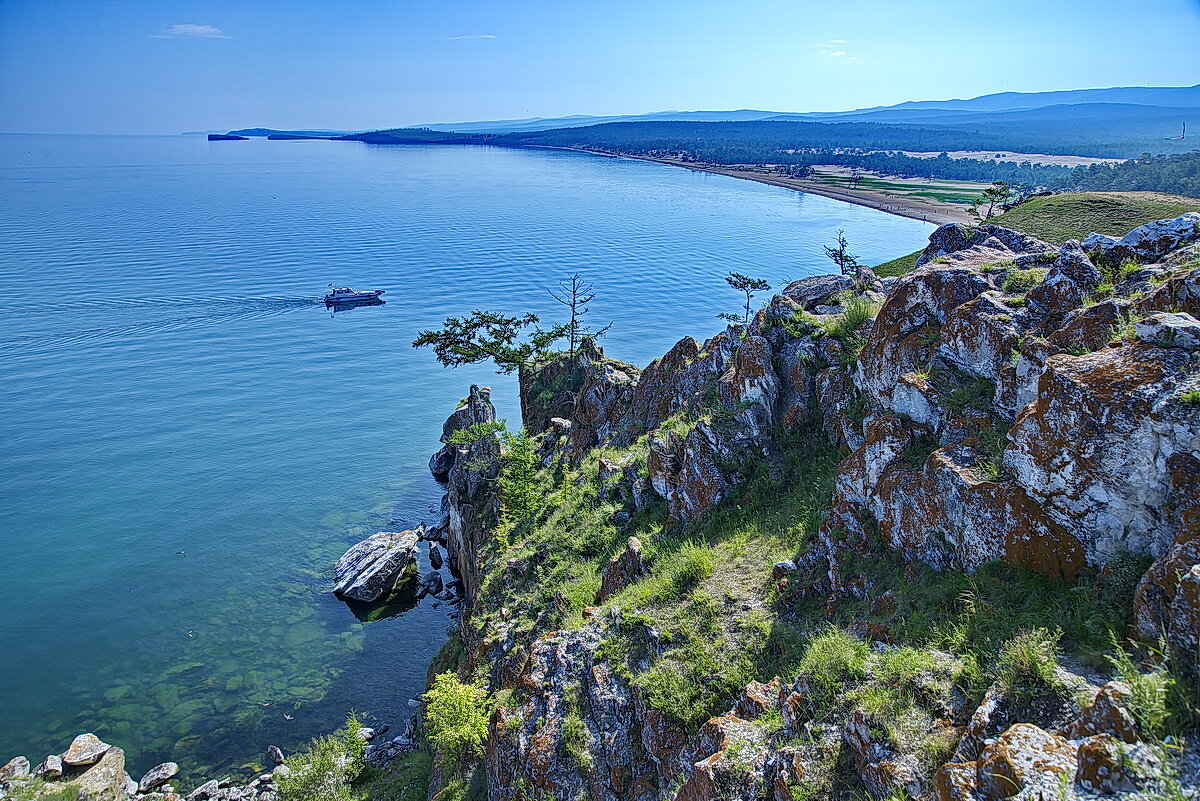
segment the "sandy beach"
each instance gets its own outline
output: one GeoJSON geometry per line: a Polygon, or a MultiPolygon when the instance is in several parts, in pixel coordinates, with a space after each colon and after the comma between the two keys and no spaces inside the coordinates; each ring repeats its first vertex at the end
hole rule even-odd
{"type": "Polygon", "coordinates": [[[965,205],[948,203],[926,198],[903,197],[885,193],[869,188],[854,188],[834,187],[807,179],[797,179],[767,173],[751,172],[718,165],[699,164],[671,159],[612,153],[581,148],[550,148],[572,150],[617,158],[631,158],[682,167],[691,170],[729,176],[822,196],[872,208],[896,215],[938,224],[972,221],[965,205]]]}

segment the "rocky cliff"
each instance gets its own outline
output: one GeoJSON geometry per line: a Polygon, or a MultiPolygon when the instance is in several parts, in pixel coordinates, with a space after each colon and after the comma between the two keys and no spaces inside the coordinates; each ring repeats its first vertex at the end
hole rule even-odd
{"type": "MultiPolygon", "coordinates": [[[[494,701],[473,787],[490,799],[758,799],[873,798],[1000,799],[1195,796],[1196,651],[1200,625],[1200,320],[1200,213],[1059,248],[1000,227],[946,225],[935,232],[915,271],[899,279],[809,277],[787,286],[746,326],[733,326],[702,343],[687,337],[643,370],[613,361],[592,347],[522,376],[523,419],[537,454],[542,508],[511,526],[500,543],[489,532],[505,500],[491,479],[504,472],[505,456],[492,434],[449,467],[446,527],[471,596],[455,670],[487,687],[494,701]]],[[[484,394],[474,388],[466,406],[472,421],[495,419],[484,394]]]]}

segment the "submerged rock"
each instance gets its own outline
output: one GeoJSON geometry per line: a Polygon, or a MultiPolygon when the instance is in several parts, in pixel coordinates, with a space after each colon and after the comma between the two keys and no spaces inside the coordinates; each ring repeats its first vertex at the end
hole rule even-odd
{"type": "Polygon", "coordinates": [[[419,537],[417,533],[411,530],[402,532],[379,532],[349,549],[337,562],[334,569],[335,586],[333,592],[340,597],[366,602],[374,602],[391,595],[403,579],[415,571],[415,554],[419,537]]]}

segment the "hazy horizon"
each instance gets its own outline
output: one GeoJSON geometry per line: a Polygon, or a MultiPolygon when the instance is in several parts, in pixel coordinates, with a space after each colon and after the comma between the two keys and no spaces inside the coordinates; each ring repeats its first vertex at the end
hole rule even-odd
{"type": "Polygon", "coordinates": [[[762,0],[746,3],[618,0],[600,7],[522,0],[503,6],[469,0],[451,6],[359,0],[240,3],[229,0],[0,0],[0,131],[54,133],[174,133],[243,127],[365,129],[440,122],[746,108],[791,111],[845,110],[914,100],[963,98],[999,92],[1122,86],[1185,86],[1200,81],[1200,1],[1148,0],[1133,13],[1114,0],[1049,4],[1018,0],[1003,9],[922,1],[902,8],[877,0],[847,6],[762,0]]]}

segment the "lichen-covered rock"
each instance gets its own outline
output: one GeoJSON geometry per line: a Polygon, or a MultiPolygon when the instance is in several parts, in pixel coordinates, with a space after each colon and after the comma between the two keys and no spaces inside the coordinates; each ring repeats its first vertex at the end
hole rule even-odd
{"type": "Polygon", "coordinates": [[[580,456],[589,449],[612,438],[632,397],[640,372],[634,366],[601,358],[590,363],[585,370],[584,379],[576,400],[569,435],[569,452],[576,457],[580,456]]]}
{"type": "Polygon", "coordinates": [[[670,519],[676,522],[697,521],[722,498],[730,487],[730,482],[717,461],[723,454],[720,442],[711,425],[700,421],[682,437],[670,432],[664,440],[652,439],[647,464],[651,484],[657,493],[666,500],[670,519]]]}
{"type": "Polygon", "coordinates": [[[1096,694],[1091,704],[1082,710],[1077,718],[1064,727],[1060,734],[1067,739],[1076,739],[1098,735],[1112,736],[1126,743],[1135,743],[1138,739],[1138,728],[1136,720],[1129,708],[1132,702],[1133,690],[1126,684],[1119,681],[1112,681],[1104,685],[1096,694]]]}
{"type": "Polygon", "coordinates": [[[977,762],[953,762],[942,765],[935,773],[932,780],[933,796],[936,801],[975,801],[977,786],[977,762]]]}
{"type": "Polygon", "coordinates": [[[1075,781],[1081,788],[1095,793],[1110,794],[1125,790],[1133,789],[1130,775],[1126,767],[1121,743],[1113,737],[1106,735],[1096,735],[1084,739],[1079,745],[1075,781]]]}
{"type": "Polygon", "coordinates": [[[90,765],[96,762],[109,750],[111,746],[99,739],[95,734],[87,733],[76,736],[66,751],[61,756],[62,761],[66,766],[74,767],[90,765]]]}
{"type": "Polygon", "coordinates": [[[486,427],[495,422],[495,409],[490,398],[490,388],[472,385],[468,395],[455,414],[463,413],[464,418],[481,427],[480,435],[458,445],[453,468],[447,478],[445,541],[450,560],[463,580],[463,593],[469,602],[478,586],[478,567],[474,558],[484,539],[490,535],[489,522],[496,518],[498,499],[495,484],[501,461],[501,445],[494,432],[486,427]]]}
{"type": "Polygon", "coordinates": [[[1171,455],[1200,450],[1200,418],[1176,398],[1177,389],[1193,370],[1188,352],[1138,342],[1079,356],[1061,354],[1050,357],[1039,380],[1036,399],[1022,410],[1009,435],[1011,446],[1005,451],[1005,465],[1048,518],[1073,531],[1087,533],[1082,540],[1089,562],[1099,567],[1120,550],[1154,554],[1166,549],[1174,529],[1164,510],[1166,500],[1172,493],[1174,479],[1167,465],[1171,455]]]}
{"type": "Polygon", "coordinates": [[[906,373],[923,371],[928,365],[941,328],[955,309],[974,299],[991,287],[983,276],[968,267],[946,267],[930,266],[902,278],[882,306],[870,328],[860,354],[855,380],[859,388],[880,404],[890,409],[892,395],[901,376],[906,373]]]}
{"type": "Polygon", "coordinates": [[[179,771],[178,765],[173,762],[166,762],[152,768],[144,774],[137,784],[138,791],[145,793],[153,791],[170,781],[179,771]]]}
{"type": "Polygon", "coordinates": [[[984,294],[957,307],[949,313],[940,331],[937,352],[940,357],[968,373],[981,378],[997,381],[1003,368],[1010,363],[1018,341],[1018,329],[1014,322],[1014,314],[1021,314],[1001,302],[991,294],[984,294]]]}
{"type": "Polygon", "coordinates": [[[843,726],[842,736],[853,756],[856,772],[869,793],[876,798],[892,797],[897,792],[908,798],[918,798],[921,794],[920,767],[914,755],[900,753],[879,725],[860,710],[855,710],[843,726]]]}
{"type": "Polygon", "coordinates": [[[704,724],[691,747],[691,756],[697,758],[683,784],[674,797],[674,801],[756,801],[765,789],[764,772],[767,748],[765,734],[761,728],[734,715],[728,715],[709,720],[704,724]]]}
{"type": "Polygon", "coordinates": [[[71,780],[79,788],[79,801],[120,801],[124,798],[123,787],[126,776],[124,751],[117,747],[108,747],[96,762],[71,780]]]}
{"type": "Polygon", "coordinates": [[[743,338],[727,370],[718,381],[722,399],[734,411],[736,438],[757,441],[762,439],[775,421],[774,413],[779,395],[779,381],[775,372],[772,349],[765,338],[751,334],[743,338]]]}
{"type": "Polygon", "coordinates": [[[1030,801],[1040,797],[1053,798],[1066,779],[1073,779],[1076,769],[1076,748],[1064,739],[1030,724],[1018,723],[1011,727],[983,749],[977,767],[977,782],[980,801],[991,801],[1016,797],[1030,801]]]}
{"type": "Polygon", "coordinates": [[[1137,301],[1137,308],[1143,312],[1157,311],[1186,313],[1200,319],[1200,266],[1186,272],[1173,275],[1168,280],[1145,295],[1137,301]]]}
{"type": "Polygon", "coordinates": [[[0,767],[0,781],[8,779],[21,778],[30,775],[30,764],[28,759],[22,755],[11,759],[7,763],[0,767]]]}
{"type": "Polygon", "coordinates": [[[817,306],[827,304],[838,293],[854,289],[856,283],[852,277],[845,275],[832,274],[807,277],[790,283],[783,290],[781,294],[785,297],[797,303],[802,309],[810,311],[817,306]]]}

